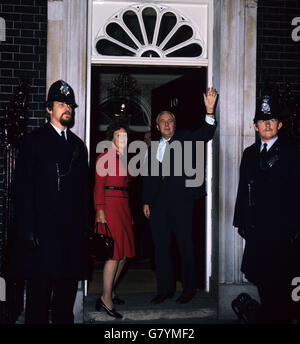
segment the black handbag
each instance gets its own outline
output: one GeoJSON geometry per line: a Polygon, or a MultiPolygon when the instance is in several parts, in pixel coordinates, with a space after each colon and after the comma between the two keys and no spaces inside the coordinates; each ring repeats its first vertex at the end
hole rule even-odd
{"type": "MultiPolygon", "coordinates": [[[[107,223],[104,223],[106,233],[105,234],[99,233],[93,233],[89,238],[89,256],[94,259],[99,260],[107,260],[112,258],[114,253],[114,239],[113,239],[107,223]]],[[[96,228],[99,224],[101,223],[96,223],[96,228]]]]}

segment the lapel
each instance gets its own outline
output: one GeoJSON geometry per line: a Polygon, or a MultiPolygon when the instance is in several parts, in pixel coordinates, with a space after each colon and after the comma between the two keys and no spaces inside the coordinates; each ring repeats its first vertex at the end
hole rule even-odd
{"type": "Polygon", "coordinates": [[[48,135],[51,140],[55,140],[59,139],[59,135],[53,127],[50,122],[49,120],[45,125],[44,127],[48,135]]]}
{"type": "Polygon", "coordinates": [[[275,153],[279,148],[280,144],[279,139],[279,137],[276,141],[271,147],[268,152],[268,153],[272,154],[270,153],[275,153]]]}
{"type": "Polygon", "coordinates": [[[255,143],[255,148],[254,150],[256,157],[259,157],[261,145],[261,140],[259,140],[259,141],[255,143]]]}
{"type": "Polygon", "coordinates": [[[176,131],[173,136],[172,136],[168,142],[170,143],[174,141],[178,140],[178,136],[176,131]]]}
{"type": "Polygon", "coordinates": [[[73,133],[68,129],[67,130],[67,141],[63,142],[60,136],[50,123],[51,122],[47,122],[44,127],[46,132],[47,137],[46,140],[47,140],[46,144],[49,150],[49,154],[53,156],[55,160],[62,161],[68,161],[71,159],[76,146],[76,142],[75,142],[73,133]]]}
{"type": "Polygon", "coordinates": [[[75,136],[72,131],[68,128],[67,131],[67,142],[70,147],[73,152],[77,144],[76,143],[75,136]]]}

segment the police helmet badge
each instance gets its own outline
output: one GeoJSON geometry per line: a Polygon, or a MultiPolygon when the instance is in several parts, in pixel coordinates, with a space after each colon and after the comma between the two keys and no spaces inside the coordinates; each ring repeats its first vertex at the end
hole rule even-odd
{"type": "Polygon", "coordinates": [[[270,113],[270,97],[267,95],[265,95],[262,100],[261,108],[261,112],[266,113],[270,113]]]}
{"type": "Polygon", "coordinates": [[[68,84],[62,80],[61,79],[61,84],[62,84],[60,88],[61,93],[65,95],[66,96],[68,96],[70,93],[68,84]]]}

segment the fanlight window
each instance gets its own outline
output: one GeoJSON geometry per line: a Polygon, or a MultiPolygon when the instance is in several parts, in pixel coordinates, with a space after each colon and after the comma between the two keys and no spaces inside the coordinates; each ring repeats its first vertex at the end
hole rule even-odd
{"type": "Polygon", "coordinates": [[[197,37],[195,30],[191,22],[176,12],[165,7],[149,5],[143,6],[133,6],[120,12],[112,17],[97,36],[96,43],[96,49],[99,54],[103,56],[114,56],[164,58],[169,58],[174,57],[178,58],[182,57],[201,58],[204,52],[202,40],[197,37]]]}

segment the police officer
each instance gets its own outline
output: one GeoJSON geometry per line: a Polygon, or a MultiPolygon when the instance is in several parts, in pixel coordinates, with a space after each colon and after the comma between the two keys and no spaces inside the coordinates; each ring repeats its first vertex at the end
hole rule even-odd
{"type": "Polygon", "coordinates": [[[78,285],[78,281],[86,278],[86,238],[89,225],[87,185],[88,175],[87,150],[82,140],[69,129],[74,123],[74,110],[77,106],[73,90],[69,84],[62,80],[58,80],[50,86],[46,103],[46,111],[50,120],[42,127],[25,136],[21,146],[16,168],[16,234],[12,260],[11,274],[15,277],[27,279],[25,323],[49,323],[48,312],[51,308],[51,323],[74,323],[73,309],[78,285]]]}
{"type": "Polygon", "coordinates": [[[296,318],[298,305],[291,299],[291,284],[293,277],[300,276],[299,265],[299,248],[296,249],[295,239],[300,228],[299,205],[300,183],[300,154],[298,148],[283,143],[277,135],[282,126],[280,118],[280,109],[277,103],[266,94],[258,106],[254,120],[254,128],[259,137],[258,141],[250,147],[246,148],[243,154],[240,169],[240,177],[236,202],[233,225],[238,228],[239,234],[246,240],[241,269],[247,279],[257,286],[261,302],[261,310],[256,321],[266,323],[292,323],[296,318]]]}

